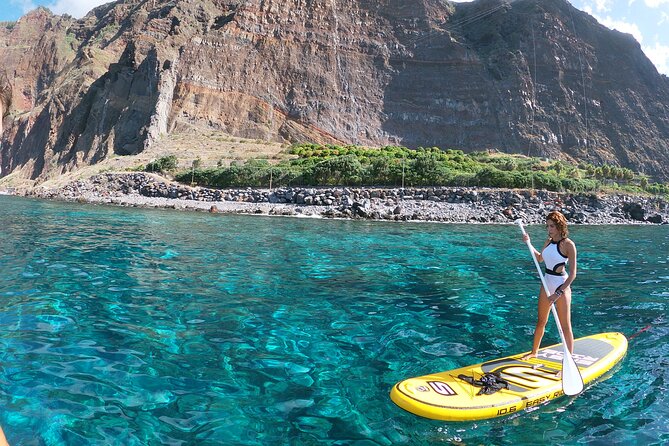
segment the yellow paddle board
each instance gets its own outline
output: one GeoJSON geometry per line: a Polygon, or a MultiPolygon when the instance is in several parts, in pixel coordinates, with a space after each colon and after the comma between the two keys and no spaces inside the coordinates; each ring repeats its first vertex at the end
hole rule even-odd
{"type": "MultiPolygon", "coordinates": [[[[404,380],[396,384],[391,390],[390,397],[395,404],[411,413],[428,418],[451,421],[463,421],[484,419],[507,415],[540,405],[564,395],[560,374],[562,366],[563,349],[560,343],[539,350],[537,357],[529,360],[521,360],[524,353],[461,368],[404,380]],[[494,377],[490,374],[495,374],[502,388],[489,394],[483,393],[482,377],[494,377]]],[[[614,332],[593,335],[575,340],[573,356],[586,385],[600,377],[622,359],[627,350],[627,339],[623,334],[614,332]]]]}

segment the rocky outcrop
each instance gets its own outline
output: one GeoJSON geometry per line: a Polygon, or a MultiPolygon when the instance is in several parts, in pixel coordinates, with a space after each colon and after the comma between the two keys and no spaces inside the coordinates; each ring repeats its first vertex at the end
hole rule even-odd
{"type": "Polygon", "coordinates": [[[2,123],[5,117],[9,116],[9,109],[12,103],[12,92],[11,85],[5,70],[0,71],[0,136],[3,131],[3,125],[2,123]]]}
{"type": "Polygon", "coordinates": [[[665,179],[669,178],[669,78],[658,73],[631,36],[607,29],[563,0],[485,0],[453,4],[439,0],[421,0],[411,3],[388,0],[311,0],[254,0],[242,3],[236,0],[178,0],[167,2],[123,0],[98,7],[81,20],[55,16],[42,9],[23,18],[11,28],[0,28],[0,44],[14,49],[0,52],[0,62],[14,73],[13,91],[18,114],[5,131],[0,157],[1,176],[18,171],[28,177],[39,178],[71,170],[107,157],[141,152],[165,134],[185,128],[215,129],[241,137],[280,141],[346,142],[367,145],[397,144],[475,150],[487,149],[626,166],[665,179]]]}
{"type": "Polygon", "coordinates": [[[73,77],[70,63],[75,59],[78,43],[68,31],[74,20],[67,16],[55,16],[46,9],[38,8],[15,23],[0,25],[0,65],[8,75],[11,100],[12,119],[4,119],[5,127],[0,140],[0,177],[20,169],[23,176],[35,178],[53,167],[60,172],[60,167],[56,161],[51,166],[48,162],[48,145],[55,137],[57,128],[63,121],[61,110],[69,103],[79,101],[71,86],[77,82],[73,77]]]}

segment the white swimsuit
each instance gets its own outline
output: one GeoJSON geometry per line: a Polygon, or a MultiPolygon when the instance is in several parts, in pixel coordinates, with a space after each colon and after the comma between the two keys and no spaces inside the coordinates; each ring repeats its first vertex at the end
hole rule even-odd
{"type": "Polygon", "coordinates": [[[559,242],[555,242],[551,240],[541,253],[546,267],[545,270],[545,279],[549,294],[550,296],[556,291],[557,287],[563,284],[567,280],[568,276],[566,272],[566,260],[569,258],[561,252],[559,248],[559,242]],[[562,271],[558,272],[559,267],[562,267],[562,271]]]}

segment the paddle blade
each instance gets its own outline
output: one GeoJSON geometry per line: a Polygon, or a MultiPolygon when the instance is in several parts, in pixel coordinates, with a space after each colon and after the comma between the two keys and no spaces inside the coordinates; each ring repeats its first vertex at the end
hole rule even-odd
{"type": "Polygon", "coordinates": [[[562,368],[562,384],[565,395],[572,396],[580,394],[584,388],[584,384],[579,370],[571,354],[565,349],[563,357],[562,368]]]}

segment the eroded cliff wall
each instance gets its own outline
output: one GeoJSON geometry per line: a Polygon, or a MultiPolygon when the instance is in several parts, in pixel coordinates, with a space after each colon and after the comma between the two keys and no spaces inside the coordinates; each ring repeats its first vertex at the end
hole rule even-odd
{"type": "Polygon", "coordinates": [[[658,73],[631,36],[609,30],[562,0],[480,0],[459,5],[442,0],[403,1],[399,0],[203,0],[124,0],[97,8],[81,20],[55,16],[42,9],[23,18],[11,28],[0,29],[0,44],[13,50],[0,52],[0,63],[8,68],[14,99],[12,118],[4,131],[0,156],[1,176],[15,171],[32,178],[54,175],[113,155],[140,153],[163,135],[185,126],[221,130],[236,136],[281,141],[347,142],[368,145],[397,144],[475,150],[490,149],[627,166],[663,178],[669,178],[669,80],[658,73]],[[43,32],[29,35],[38,23],[43,32]]]}

